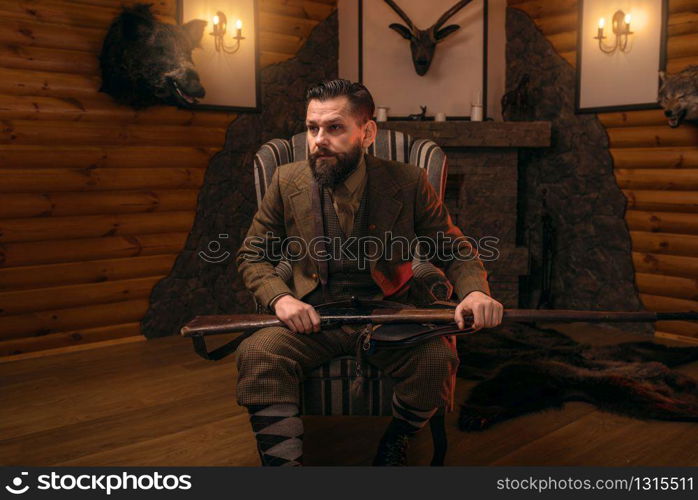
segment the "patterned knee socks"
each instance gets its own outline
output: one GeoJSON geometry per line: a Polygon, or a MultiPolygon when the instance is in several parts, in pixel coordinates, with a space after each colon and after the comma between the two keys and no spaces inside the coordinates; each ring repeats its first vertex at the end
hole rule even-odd
{"type": "Polygon", "coordinates": [[[297,466],[302,465],[302,448],[303,426],[299,413],[298,405],[293,404],[274,404],[270,405],[256,405],[248,407],[252,429],[256,439],[263,466],[297,466]]]}
{"type": "Polygon", "coordinates": [[[436,412],[437,408],[429,410],[420,410],[410,406],[405,403],[393,393],[392,405],[393,419],[391,422],[390,427],[393,431],[406,434],[414,434],[426,425],[432,415],[436,412]]]}
{"type": "MultiPolygon", "coordinates": [[[[275,404],[271,405],[254,405],[248,407],[252,429],[255,435],[263,466],[295,466],[302,465],[302,449],[303,425],[299,413],[298,405],[293,404],[275,404]]],[[[437,409],[425,410],[416,409],[405,403],[394,394],[392,402],[393,418],[385,435],[404,434],[411,435],[423,428],[437,409]]]]}
{"type": "Polygon", "coordinates": [[[394,394],[392,401],[392,407],[393,417],[379,444],[378,449],[373,461],[373,466],[407,466],[407,450],[410,438],[416,434],[429,420],[436,411],[436,408],[429,410],[420,410],[406,404],[394,394]]]}

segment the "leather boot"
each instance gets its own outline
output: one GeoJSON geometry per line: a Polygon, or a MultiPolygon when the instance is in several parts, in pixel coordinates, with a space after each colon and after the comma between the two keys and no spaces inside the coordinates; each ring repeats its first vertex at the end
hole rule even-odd
{"type": "Polygon", "coordinates": [[[373,466],[407,466],[407,450],[409,445],[409,441],[414,435],[418,429],[401,419],[393,418],[380,441],[376,455],[373,461],[373,466]]]}

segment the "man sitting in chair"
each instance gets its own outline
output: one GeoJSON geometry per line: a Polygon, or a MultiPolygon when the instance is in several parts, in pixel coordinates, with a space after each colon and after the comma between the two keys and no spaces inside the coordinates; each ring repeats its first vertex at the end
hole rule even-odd
{"type": "MultiPolygon", "coordinates": [[[[314,305],[349,298],[404,300],[410,288],[411,260],[396,254],[366,257],[358,252],[334,252],[348,239],[360,242],[366,238],[404,237],[411,241],[425,238],[440,243],[439,254],[447,275],[461,301],[455,311],[455,321],[460,329],[466,328],[464,313],[472,313],[474,329],[495,327],[501,322],[504,306],[490,297],[486,274],[476,252],[456,226],[420,167],[379,159],[364,153],[376,138],[373,97],[363,85],[342,79],[323,82],[308,90],[306,119],[309,159],[277,167],[237,257],[237,266],[247,288],[253,293],[258,303],[274,312],[287,327],[261,328],[241,343],[237,351],[238,382],[237,402],[248,409],[263,465],[301,465],[303,425],[299,415],[299,384],[306,373],[337,356],[356,353],[359,328],[320,328],[320,319],[314,305]],[[272,239],[305,245],[302,257],[289,259],[293,272],[289,285],[280,277],[266,252],[272,239]],[[329,245],[334,251],[318,253],[315,236],[340,245],[329,245]]],[[[408,439],[421,429],[435,412],[448,404],[450,380],[460,361],[446,338],[439,337],[404,349],[379,350],[369,356],[369,362],[397,379],[392,398],[393,418],[379,444],[373,465],[405,465],[408,439]]],[[[361,250],[361,243],[352,247],[361,250]]]]}

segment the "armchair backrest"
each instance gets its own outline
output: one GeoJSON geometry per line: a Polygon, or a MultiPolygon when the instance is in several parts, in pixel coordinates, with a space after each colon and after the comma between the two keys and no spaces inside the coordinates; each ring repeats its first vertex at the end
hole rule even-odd
{"type": "MultiPolygon", "coordinates": [[[[379,158],[403,162],[418,166],[427,170],[427,178],[442,201],[445,190],[447,171],[447,161],[445,153],[436,143],[427,139],[414,139],[409,135],[399,131],[384,129],[379,129],[375,142],[368,148],[368,153],[379,158]]],[[[262,145],[256,154],[253,164],[258,207],[260,206],[266,190],[277,167],[284,164],[307,159],[308,155],[308,149],[305,132],[294,135],[291,140],[279,139],[274,139],[262,145]]]]}

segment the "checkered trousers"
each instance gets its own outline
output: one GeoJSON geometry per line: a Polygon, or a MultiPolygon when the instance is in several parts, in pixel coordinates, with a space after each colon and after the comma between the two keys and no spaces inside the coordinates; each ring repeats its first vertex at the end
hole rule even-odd
{"type": "MultiPolygon", "coordinates": [[[[359,328],[335,328],[309,334],[299,334],[282,327],[268,327],[256,332],[241,343],[237,351],[238,382],[237,387],[237,403],[244,406],[289,403],[301,405],[300,382],[306,380],[311,372],[325,363],[338,356],[355,354],[359,335],[359,328]]],[[[410,406],[421,409],[428,409],[447,406],[450,402],[450,387],[452,376],[458,365],[458,358],[447,339],[439,337],[420,344],[401,349],[379,350],[367,357],[369,363],[394,379],[394,391],[400,399],[410,406]]],[[[371,374],[370,370],[367,374],[370,381],[371,374]]]]}

